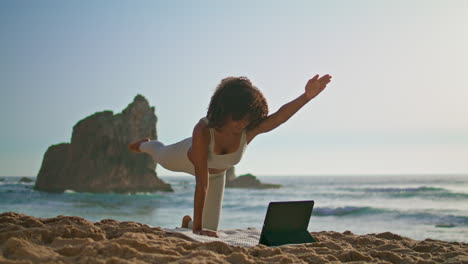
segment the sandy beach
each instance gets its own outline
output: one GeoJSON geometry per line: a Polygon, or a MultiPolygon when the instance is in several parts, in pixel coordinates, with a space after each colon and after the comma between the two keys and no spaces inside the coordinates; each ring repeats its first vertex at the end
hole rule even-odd
{"type": "Polygon", "coordinates": [[[349,231],[341,233],[332,231],[310,232],[319,242],[306,244],[287,245],[269,248],[263,245],[248,247],[232,246],[219,241],[207,242],[196,242],[176,233],[166,232],[160,227],[151,227],[145,224],[127,221],[123,222],[107,219],[94,223],[80,217],[72,216],[59,216],[51,218],[38,218],[12,212],[0,213],[0,263],[345,263],[468,263],[468,244],[427,239],[423,241],[414,240],[389,232],[377,234],[356,235],[349,231]]]}

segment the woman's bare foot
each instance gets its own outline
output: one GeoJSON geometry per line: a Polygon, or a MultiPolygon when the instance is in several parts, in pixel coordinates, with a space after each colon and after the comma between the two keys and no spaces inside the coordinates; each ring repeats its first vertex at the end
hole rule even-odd
{"type": "Polygon", "coordinates": [[[142,139],[141,139],[135,142],[129,144],[128,147],[131,151],[137,152],[141,152],[141,150],[139,148],[141,143],[148,141],[150,141],[150,139],[148,138],[144,138],[142,139]]]}
{"type": "Polygon", "coordinates": [[[188,228],[188,225],[191,220],[192,220],[190,216],[189,215],[185,215],[182,220],[182,226],[180,227],[184,228],[188,228]]]}

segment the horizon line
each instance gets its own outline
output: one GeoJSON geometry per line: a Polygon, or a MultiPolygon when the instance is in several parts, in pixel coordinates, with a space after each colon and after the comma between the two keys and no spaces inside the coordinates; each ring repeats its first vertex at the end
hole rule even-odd
{"type": "MultiPolygon", "coordinates": [[[[289,175],[281,174],[256,174],[256,175],[249,173],[237,175],[235,176],[237,177],[250,174],[257,177],[272,177],[291,176],[304,177],[313,176],[311,177],[318,176],[468,176],[468,172],[461,173],[369,173],[361,174],[357,173],[345,174],[293,174],[289,175]]],[[[180,174],[182,175],[155,175],[158,177],[170,177],[189,176],[194,177],[193,175],[185,174],[186,175],[180,174]]],[[[37,178],[37,176],[26,176],[22,175],[16,176],[6,175],[2,175],[1,177],[26,177],[37,178]]]]}

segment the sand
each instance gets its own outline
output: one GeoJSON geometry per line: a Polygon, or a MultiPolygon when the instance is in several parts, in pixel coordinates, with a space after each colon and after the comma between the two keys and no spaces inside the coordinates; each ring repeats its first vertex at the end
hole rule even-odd
{"type": "Polygon", "coordinates": [[[152,227],[140,223],[107,219],[94,223],[80,217],[72,216],[59,216],[52,218],[38,218],[12,212],[0,213],[0,263],[106,263],[110,264],[131,263],[344,263],[468,263],[468,244],[427,239],[422,242],[388,232],[379,234],[357,235],[347,231],[343,233],[328,231],[310,233],[320,242],[304,244],[288,245],[270,248],[262,245],[251,247],[232,246],[220,241],[204,242],[194,242],[182,235],[165,231],[159,227],[152,227]]]}

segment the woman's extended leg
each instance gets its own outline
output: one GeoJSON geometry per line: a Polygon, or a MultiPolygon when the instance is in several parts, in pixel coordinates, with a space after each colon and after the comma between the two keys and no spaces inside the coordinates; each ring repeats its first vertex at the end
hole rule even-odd
{"type": "Polygon", "coordinates": [[[142,142],[139,147],[139,149],[142,153],[143,152],[150,154],[154,161],[158,163],[158,153],[161,153],[161,149],[165,147],[165,146],[162,142],[155,140],[149,140],[151,141],[142,142]]]}
{"type": "MultiPolygon", "coordinates": [[[[207,194],[203,211],[202,224],[202,228],[217,231],[219,225],[222,207],[224,192],[226,175],[224,171],[223,173],[218,174],[209,176],[209,186],[207,194]]],[[[193,220],[188,223],[188,228],[193,228],[193,220]]]]}
{"type": "Polygon", "coordinates": [[[185,172],[194,175],[194,166],[188,158],[187,153],[191,145],[191,137],[170,145],[166,145],[161,142],[157,140],[153,140],[141,143],[140,148],[141,151],[150,154],[155,162],[159,164],[166,169],[177,172],[185,172]]]}

